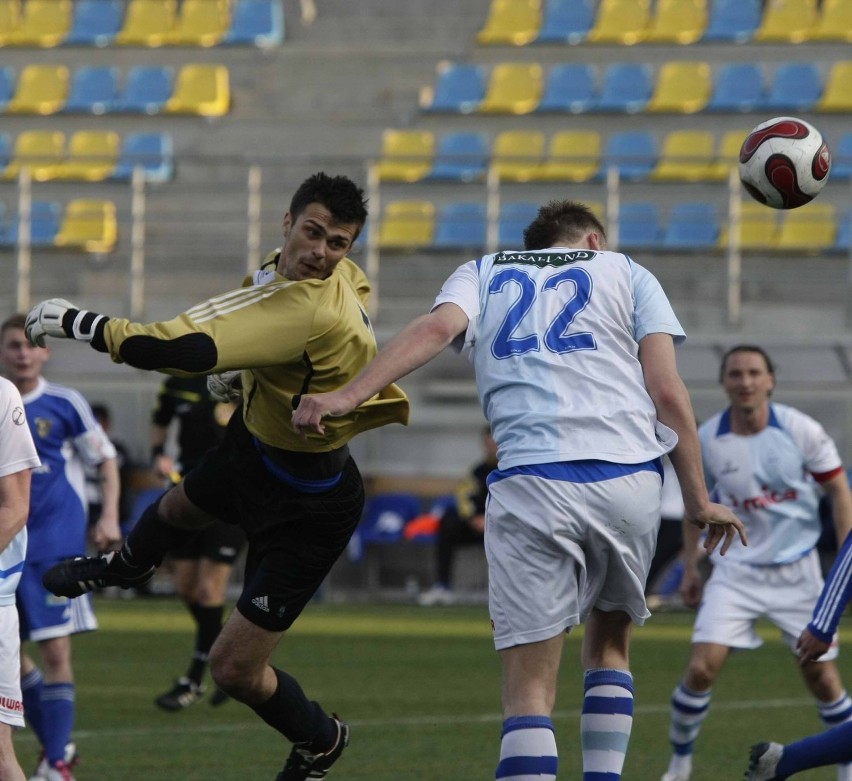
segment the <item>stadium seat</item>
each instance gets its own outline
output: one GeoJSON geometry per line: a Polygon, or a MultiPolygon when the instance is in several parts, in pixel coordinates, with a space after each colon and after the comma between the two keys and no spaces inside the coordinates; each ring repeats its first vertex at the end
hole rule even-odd
{"type": "MultiPolygon", "coordinates": [[[[742,200],[739,221],[739,246],[743,251],[773,249],[777,241],[777,211],[750,200],[742,200]]],[[[723,227],[719,237],[718,245],[723,248],[728,248],[731,226],[729,222],[723,227]]],[[[747,195],[743,192],[743,199],[749,199],[747,195]]]]}
{"type": "Polygon", "coordinates": [[[135,113],[156,114],[161,112],[174,90],[174,74],[172,68],[165,66],[133,66],[127,72],[124,86],[115,104],[115,111],[135,113]]]}
{"type": "MultiPolygon", "coordinates": [[[[55,201],[46,201],[36,200],[31,203],[30,218],[30,244],[34,247],[52,247],[59,228],[61,213],[61,208],[59,203],[55,201]]],[[[18,245],[19,235],[20,216],[16,214],[9,220],[7,235],[12,245],[18,245]]]]}
{"type": "Polygon", "coordinates": [[[546,80],[543,94],[537,108],[538,112],[554,112],[581,113],[587,111],[595,105],[596,73],[594,66],[583,63],[560,63],[551,68],[546,80]]]}
{"type": "Polygon", "coordinates": [[[707,0],[657,0],[656,9],[649,25],[644,41],[650,43],[675,44],[691,44],[701,39],[707,25],[707,0]]]}
{"type": "Polygon", "coordinates": [[[651,179],[658,181],[705,181],[711,179],[711,168],[715,160],[715,138],[710,131],[671,131],[665,136],[658,161],[651,173],[651,179]]]}
{"type": "Polygon", "coordinates": [[[128,0],[123,26],[114,38],[114,42],[119,45],[150,47],[159,47],[166,43],[169,32],[174,28],[176,21],[177,5],[176,0],[128,0]]]}
{"type": "Polygon", "coordinates": [[[71,28],[63,41],[64,45],[105,47],[112,44],[124,21],[124,7],[120,0],[78,0],[74,5],[74,13],[71,28]]]}
{"type": "Polygon", "coordinates": [[[477,43],[485,45],[525,45],[535,40],[541,27],[541,0],[491,0],[488,16],[485,25],[477,34],[477,43]]]}
{"type": "Polygon", "coordinates": [[[223,40],[224,45],[251,45],[261,48],[269,48],[280,45],[284,39],[285,22],[281,3],[276,0],[239,0],[233,10],[231,26],[223,40]]]}
{"type": "Polygon", "coordinates": [[[751,130],[745,129],[725,131],[720,139],[715,159],[709,174],[709,178],[718,181],[724,181],[728,179],[731,169],[738,165],[739,152],[745,139],[751,130]]]}
{"type": "MultiPolygon", "coordinates": [[[[370,545],[398,542],[403,539],[403,531],[406,523],[421,513],[421,503],[419,498],[413,494],[405,493],[389,493],[385,494],[376,494],[367,499],[361,520],[349,544],[348,555],[351,560],[360,561],[370,545]]],[[[372,574],[377,578],[377,573],[372,574]]]]}
{"type": "Polygon", "coordinates": [[[686,114],[700,112],[709,100],[712,88],[711,72],[708,63],[699,61],[670,61],[663,64],[658,75],[655,88],[645,110],[654,113],[681,113],[686,114]]]}
{"type": "Polygon", "coordinates": [[[230,6],[227,0],[182,0],[174,26],[165,34],[164,43],[169,45],[184,46],[212,47],[220,43],[231,26],[231,15],[230,6]]]}
{"type": "Polygon", "coordinates": [[[436,249],[446,250],[451,249],[457,250],[466,249],[482,251],[486,243],[487,228],[486,211],[485,207],[482,203],[460,202],[447,203],[441,212],[436,224],[434,239],[432,246],[436,249]]]}
{"type": "Polygon", "coordinates": [[[539,208],[539,204],[535,202],[509,202],[502,205],[500,212],[498,227],[498,243],[500,249],[511,250],[523,249],[524,245],[523,234],[527,226],[536,218],[539,208]]]}
{"type": "Polygon", "coordinates": [[[612,63],[604,72],[600,94],[596,107],[599,111],[636,113],[644,111],[652,93],[652,72],[648,64],[638,63],[612,63]]]}
{"type": "Polygon", "coordinates": [[[823,0],[818,22],[811,34],[811,39],[819,41],[843,41],[848,42],[852,41],[852,5],[846,0],[823,0]]]}
{"type": "Polygon", "coordinates": [[[62,131],[30,130],[22,132],[16,137],[10,162],[3,173],[3,179],[9,180],[17,178],[21,168],[28,167],[32,181],[48,181],[54,178],[64,159],[65,153],[65,135],[62,131]]]}
{"type": "Polygon", "coordinates": [[[557,131],[550,138],[547,156],[536,175],[536,180],[585,182],[594,178],[599,171],[602,140],[598,131],[557,131]]]}
{"type": "Polygon", "coordinates": [[[711,4],[707,28],[702,39],[706,42],[720,41],[725,42],[744,43],[751,40],[761,21],[763,8],[762,0],[714,0],[711,4]]]}
{"type": "Polygon", "coordinates": [[[50,115],[60,111],[67,100],[69,84],[69,69],[63,65],[30,64],[23,67],[18,76],[15,92],[5,109],[5,113],[50,115]]]}
{"type": "Polygon", "coordinates": [[[763,110],[776,111],[796,110],[803,111],[812,109],[820,98],[823,88],[819,67],[814,62],[781,62],[776,68],[766,98],[761,107],[763,110]]]}
{"type": "Polygon", "coordinates": [[[165,105],[165,113],[176,114],[189,114],[210,117],[226,115],[230,109],[230,84],[228,68],[224,65],[202,64],[186,64],[181,67],[177,75],[174,92],[165,105]]]}
{"type": "Polygon", "coordinates": [[[433,132],[428,130],[402,130],[386,129],[382,135],[381,157],[376,167],[381,181],[414,182],[424,179],[432,167],[435,148],[435,137],[433,132]]]}
{"type": "Polygon", "coordinates": [[[421,107],[428,111],[461,113],[465,114],[475,112],[484,98],[486,89],[486,73],[482,66],[471,64],[442,63],[439,67],[437,82],[432,99],[421,102],[421,107]]]}
{"type": "Polygon", "coordinates": [[[385,206],[379,234],[378,244],[381,249],[413,249],[421,247],[427,247],[432,244],[434,234],[435,208],[433,202],[422,200],[400,200],[390,202],[385,206]]]}
{"type": "Polygon", "coordinates": [[[834,246],[834,250],[848,253],[852,248],[852,212],[846,209],[838,223],[834,246]]]}
{"type": "Polygon", "coordinates": [[[594,22],[596,13],[594,0],[546,0],[541,27],[535,42],[540,43],[559,43],[578,44],[586,40],[594,22]]]}
{"type": "Polygon", "coordinates": [[[72,112],[100,115],[107,113],[113,110],[119,91],[118,84],[119,76],[117,67],[107,66],[83,66],[76,70],[72,77],[67,101],[63,107],[63,112],[67,113],[72,112]]]}
{"type": "Polygon", "coordinates": [[[749,62],[740,63],[723,63],[716,71],[712,94],[704,110],[714,112],[752,112],[764,104],[764,87],[762,70],[758,64],[749,62]]]}
{"type": "Polygon", "coordinates": [[[63,214],[59,229],[54,239],[54,245],[58,247],[70,248],[98,254],[111,252],[114,248],[117,240],[117,226],[115,206],[111,201],[88,199],[75,199],[68,202],[63,214]]]}
{"type": "Polygon", "coordinates": [[[536,63],[504,62],[497,64],[492,68],[485,95],[477,110],[478,113],[504,113],[520,115],[532,112],[539,104],[543,90],[543,70],[541,65],[536,63]]]}
{"type": "Polygon", "coordinates": [[[545,155],[546,136],[542,131],[526,130],[504,130],[497,134],[492,145],[492,165],[496,170],[499,181],[520,182],[528,182],[536,179],[545,155]]]}
{"type": "Polygon", "coordinates": [[[0,172],[2,172],[8,164],[11,158],[12,150],[12,143],[10,135],[5,132],[0,132],[0,172]]]}
{"type": "Polygon", "coordinates": [[[21,18],[21,4],[20,0],[0,0],[0,46],[5,46],[9,34],[13,32],[20,26],[21,18]]]}
{"type": "Polygon", "coordinates": [[[849,112],[852,108],[852,60],[836,61],[832,66],[827,76],[824,93],[816,105],[815,109],[820,112],[849,112]]]}
{"type": "Polygon", "coordinates": [[[452,180],[468,182],[484,177],[487,170],[489,153],[489,143],[485,134],[475,131],[451,131],[442,135],[438,141],[434,162],[427,178],[437,180],[452,180]]]}
{"type": "Polygon", "coordinates": [[[0,112],[5,111],[7,105],[13,96],[15,88],[15,75],[13,70],[9,67],[0,67],[0,112]]]}
{"type": "Polygon", "coordinates": [[[600,0],[597,14],[594,25],[589,32],[587,41],[595,43],[630,45],[643,41],[651,20],[650,4],[649,0],[600,0]]]}
{"type": "Polygon", "coordinates": [[[786,0],[765,3],[761,24],[755,32],[753,38],[754,42],[769,42],[800,43],[810,39],[819,22],[817,0],[786,0]]]}
{"type": "Polygon", "coordinates": [[[852,179],[852,131],[846,131],[832,146],[832,162],[830,176],[835,179],[852,179]]]}
{"type": "Polygon", "coordinates": [[[115,168],[119,154],[120,142],[119,134],[114,131],[92,130],[79,130],[71,134],[67,144],[67,155],[54,177],[61,180],[102,181],[111,177],[115,168]]]}
{"type": "Polygon", "coordinates": [[[135,167],[140,166],[143,170],[145,180],[152,182],[164,182],[172,179],[174,172],[173,145],[171,136],[164,132],[134,132],[124,136],[120,153],[112,178],[118,180],[131,180],[135,167]]]}
{"type": "Polygon", "coordinates": [[[705,250],[716,246],[718,242],[719,227],[714,204],[707,202],[681,202],[674,205],[664,231],[662,246],[668,249],[705,250]]]}
{"type": "Polygon", "coordinates": [[[602,172],[605,176],[609,168],[614,167],[618,169],[621,178],[634,180],[646,178],[651,172],[656,164],[657,156],[657,148],[654,135],[648,131],[617,131],[609,136],[605,145],[601,165],[602,172]]]}
{"type": "Polygon", "coordinates": [[[658,206],[651,202],[627,202],[620,205],[617,229],[618,240],[617,245],[620,251],[658,247],[662,241],[662,231],[658,206]]]}
{"type": "Polygon", "coordinates": [[[812,202],[796,209],[783,211],[776,246],[777,250],[788,250],[813,255],[830,248],[834,245],[837,227],[834,206],[829,203],[816,203],[812,202]]]}
{"type": "Polygon", "coordinates": [[[72,0],[27,0],[21,6],[23,10],[19,26],[4,36],[4,45],[11,46],[51,48],[63,42],[71,28],[72,14],[72,0]]]}

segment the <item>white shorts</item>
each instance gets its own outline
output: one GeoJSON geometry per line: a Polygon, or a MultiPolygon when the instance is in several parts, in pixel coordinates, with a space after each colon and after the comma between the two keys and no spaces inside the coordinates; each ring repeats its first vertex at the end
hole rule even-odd
{"type": "Polygon", "coordinates": [[[657,472],[643,471],[598,482],[576,483],[520,474],[491,483],[486,514],[485,548],[489,567],[489,608],[497,650],[549,639],[584,621],[593,608],[609,611],[624,611],[640,626],[650,614],[644,598],[644,586],[655,546],[660,517],[661,478],[657,472]]]}
{"type": "Polygon", "coordinates": [[[16,727],[24,727],[23,705],[20,681],[20,647],[18,613],[16,608],[13,604],[0,606],[0,722],[16,727]]]}
{"type": "MultiPolygon", "coordinates": [[[[763,641],[756,632],[756,620],[766,617],[781,630],[783,640],[793,651],[801,633],[809,622],[823,585],[818,553],[814,550],[803,558],[789,564],[765,566],[753,566],[723,559],[715,561],[712,573],[704,588],[702,600],[695,620],[692,643],[714,643],[737,649],[752,649],[760,647],[763,641]]],[[[827,662],[839,655],[836,635],[830,648],[819,660],[827,662]]]]}

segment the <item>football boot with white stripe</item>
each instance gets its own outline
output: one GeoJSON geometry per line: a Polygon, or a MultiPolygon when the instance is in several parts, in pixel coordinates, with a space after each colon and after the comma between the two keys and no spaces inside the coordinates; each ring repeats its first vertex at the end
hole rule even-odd
{"type": "Polygon", "coordinates": [[[777,768],[783,753],[783,745],[778,743],[765,742],[751,746],[749,766],[745,776],[745,781],[783,781],[787,777],[777,775],[777,768]]]}
{"type": "Polygon", "coordinates": [[[43,577],[43,584],[46,589],[57,596],[73,598],[94,590],[112,586],[116,586],[125,589],[143,586],[149,582],[154,574],[156,567],[145,568],[133,567],[124,562],[119,551],[112,551],[95,557],[79,557],[65,560],[47,570],[43,577]]]}
{"type": "Polygon", "coordinates": [[[332,719],[337,724],[338,733],[336,742],[328,751],[321,753],[313,753],[305,742],[295,744],[281,773],[276,777],[276,781],[305,781],[325,778],[329,770],[341,755],[349,742],[350,730],[349,725],[333,714],[332,719]]]}

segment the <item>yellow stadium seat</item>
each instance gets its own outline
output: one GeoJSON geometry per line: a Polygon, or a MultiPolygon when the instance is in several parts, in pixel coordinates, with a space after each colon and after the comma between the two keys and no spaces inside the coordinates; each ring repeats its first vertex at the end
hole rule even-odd
{"type": "Polygon", "coordinates": [[[0,46],[6,45],[9,34],[18,29],[20,25],[21,17],[21,5],[20,0],[0,0],[0,46]]]}
{"type": "Polygon", "coordinates": [[[92,181],[101,181],[108,178],[113,173],[119,156],[121,144],[119,134],[113,131],[81,130],[73,133],[68,141],[66,158],[56,175],[56,179],[92,181]]]}
{"type": "Polygon", "coordinates": [[[595,23],[589,33],[587,40],[594,43],[602,43],[632,45],[643,41],[648,31],[651,19],[650,4],[649,0],[601,0],[598,10],[595,23]]]}
{"type": "Polygon", "coordinates": [[[117,224],[115,206],[112,202],[103,200],[75,199],[67,204],[59,230],[54,240],[55,246],[78,249],[92,253],[107,253],[114,249],[117,239],[117,224]]]}
{"type": "Polygon", "coordinates": [[[165,105],[165,113],[178,114],[191,114],[203,116],[222,116],[228,113],[230,106],[230,85],[228,68],[223,65],[197,64],[187,64],[182,67],[177,75],[174,93],[165,105]]]}
{"type": "Polygon", "coordinates": [[[664,138],[660,158],[651,173],[651,178],[658,181],[702,181],[710,179],[715,155],[715,137],[708,131],[672,131],[664,138]]]}
{"type": "Polygon", "coordinates": [[[114,38],[114,43],[120,45],[158,47],[166,44],[170,32],[175,28],[177,7],[176,0],[129,0],[127,5],[124,23],[122,28],[114,38]]]}
{"type": "Polygon", "coordinates": [[[815,107],[818,112],[847,112],[852,110],[852,60],[834,62],[828,74],[822,96],[815,107]]]}
{"type": "Polygon", "coordinates": [[[731,168],[738,165],[739,152],[745,139],[750,131],[746,129],[725,131],[719,143],[718,150],[714,161],[710,168],[709,178],[720,181],[726,180],[729,176],[731,168]]]}
{"type": "Polygon", "coordinates": [[[19,26],[5,37],[4,45],[48,48],[57,46],[64,40],[71,28],[73,12],[72,0],[26,0],[22,7],[23,11],[19,26]]]}
{"type": "Polygon", "coordinates": [[[526,45],[537,38],[542,23],[541,0],[492,0],[487,21],[483,28],[477,35],[477,42],[481,44],[516,45],[526,45]]]}
{"type": "Polygon", "coordinates": [[[695,113],[702,110],[709,100],[712,92],[712,75],[709,65],[705,62],[670,61],[663,64],[658,75],[654,91],[645,110],[651,112],[695,113]]]}
{"type": "Polygon", "coordinates": [[[811,36],[813,40],[852,41],[852,4],[847,0],[823,0],[821,14],[811,36]]]}
{"type": "Polygon", "coordinates": [[[432,202],[420,200],[402,200],[390,202],[385,207],[379,235],[379,247],[385,249],[389,248],[412,249],[430,245],[434,236],[435,214],[435,207],[432,202]]]}
{"type": "Polygon", "coordinates": [[[31,130],[22,132],[16,137],[10,162],[3,172],[3,179],[8,180],[16,179],[23,167],[29,168],[31,180],[42,182],[54,179],[61,168],[65,154],[65,135],[60,131],[31,130]]]}
{"type": "Polygon", "coordinates": [[[602,143],[600,134],[596,131],[558,131],[551,136],[547,158],[536,174],[536,179],[552,181],[564,181],[585,182],[596,176],[599,170],[602,143]]]}
{"type": "Polygon", "coordinates": [[[796,209],[783,212],[776,246],[780,250],[789,250],[809,254],[816,254],[833,246],[837,227],[836,223],[834,205],[825,203],[810,203],[796,209]]]}
{"type": "Polygon", "coordinates": [[[492,163],[501,181],[527,182],[537,178],[544,159],[546,142],[544,133],[540,131],[509,130],[498,133],[492,147],[492,163]]]}
{"type": "Polygon", "coordinates": [[[536,63],[498,63],[492,69],[485,96],[477,109],[477,113],[507,113],[520,115],[532,112],[540,104],[543,88],[543,67],[536,63]]]}
{"type": "Polygon", "coordinates": [[[164,43],[172,45],[209,47],[217,45],[229,31],[231,24],[231,11],[227,0],[183,0],[175,25],[166,35],[164,43]]]}
{"type": "MultiPolygon", "coordinates": [[[[773,249],[776,245],[778,236],[777,217],[777,211],[768,207],[750,200],[743,200],[741,205],[740,224],[740,249],[745,250],[764,250],[773,249]]],[[[720,231],[719,246],[727,249],[730,233],[730,226],[726,226],[720,231]]],[[[750,198],[743,190],[742,199],[750,198]]]]}
{"type": "Polygon", "coordinates": [[[24,67],[19,74],[15,93],[5,108],[5,113],[50,115],[60,111],[67,101],[69,85],[69,69],[63,65],[30,64],[24,67]]]}
{"type": "Polygon", "coordinates": [[[645,42],[664,43],[691,44],[701,39],[707,26],[708,17],[707,0],[658,0],[656,10],[645,38],[645,42]]]}
{"type": "Polygon", "coordinates": [[[817,27],[819,20],[816,0],[767,0],[765,5],[761,24],[755,32],[753,38],[754,42],[772,42],[799,43],[810,39],[817,27]]]}
{"type": "Polygon", "coordinates": [[[378,171],[381,181],[416,182],[427,176],[433,165],[435,149],[435,137],[432,131],[404,130],[387,129],[383,132],[381,158],[378,164],[378,171]]]}

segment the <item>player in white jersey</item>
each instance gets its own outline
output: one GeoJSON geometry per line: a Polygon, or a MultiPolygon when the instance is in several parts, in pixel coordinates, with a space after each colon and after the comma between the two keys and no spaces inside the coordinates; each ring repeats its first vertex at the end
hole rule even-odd
{"type": "MultiPolygon", "coordinates": [[[[720,377],[731,406],[707,421],[699,430],[707,482],[715,499],[731,508],[743,519],[749,534],[749,548],[737,548],[723,561],[713,556],[713,573],[703,589],[696,565],[698,531],[685,528],[683,594],[687,605],[699,606],[693,632],[691,657],[685,673],[673,694],[670,739],[674,752],[662,781],[686,781],[691,775],[693,746],[710,705],[711,689],[732,649],[755,649],[762,644],[755,627],[759,618],[768,617],[780,630],[784,640],[794,652],[799,638],[809,621],[823,584],[816,546],[821,532],[818,507],[820,485],[829,497],[839,542],[843,542],[852,526],[852,492],[835,445],[818,422],[790,406],[769,402],[775,383],[775,371],[769,356],[759,346],[741,345],[730,349],[723,358],[720,377]]],[[[810,660],[800,668],[823,721],[830,726],[852,719],[852,701],[843,686],[834,660],[839,652],[835,641],[818,660],[810,660]]],[[[838,765],[840,781],[852,779],[849,765],[838,765]]]]}
{"type": "Polygon", "coordinates": [[[69,748],[75,708],[75,691],[71,661],[71,635],[97,628],[89,595],[74,600],[58,599],[49,594],[41,582],[42,572],[64,558],[86,554],[87,524],[84,464],[98,465],[104,481],[103,513],[93,526],[93,542],[104,550],[121,540],[118,515],[119,480],[115,449],[93,415],[90,406],[78,391],[47,382],[41,375],[50,350],[30,346],[24,333],[24,315],[14,315],[0,325],[0,359],[7,376],[21,393],[29,425],[42,465],[33,475],[28,528],[29,541],[26,564],[17,593],[22,639],[37,642],[44,674],[26,652],[21,654],[21,675],[25,715],[44,749],[34,778],[52,781],[69,781],[74,752],[69,748]]]}
{"type": "Polygon", "coordinates": [[[670,451],[682,487],[688,520],[702,528],[709,525],[708,549],[727,549],[743,525],[729,509],[710,502],[704,485],[695,420],[690,400],[676,369],[674,345],[684,334],[657,280],[625,255],[607,251],[604,227],[585,205],[557,200],[543,207],[524,233],[526,250],[499,252],[462,265],[445,283],[430,314],[414,320],[349,384],[334,393],[303,397],[292,421],[304,437],[325,431],[324,417],[344,414],[388,384],[427,362],[453,342],[465,342],[471,351],[481,403],[498,446],[498,467],[489,478],[485,544],[489,565],[489,609],[503,669],[503,735],[496,777],[502,781],[556,778],[557,750],[551,718],[564,636],[574,625],[587,622],[584,646],[583,766],[587,777],[620,778],[632,722],[633,685],[627,659],[631,623],[642,624],[648,616],[643,590],[660,520],[661,456],[670,451]]]}
{"type": "Polygon", "coordinates": [[[15,593],[23,570],[27,544],[26,522],[29,508],[31,473],[40,463],[27,423],[22,399],[16,387],[6,379],[0,378],[0,777],[5,781],[24,781],[25,776],[17,760],[12,739],[12,728],[24,726],[23,709],[20,681],[20,645],[18,617],[15,601],[15,593]]]}

